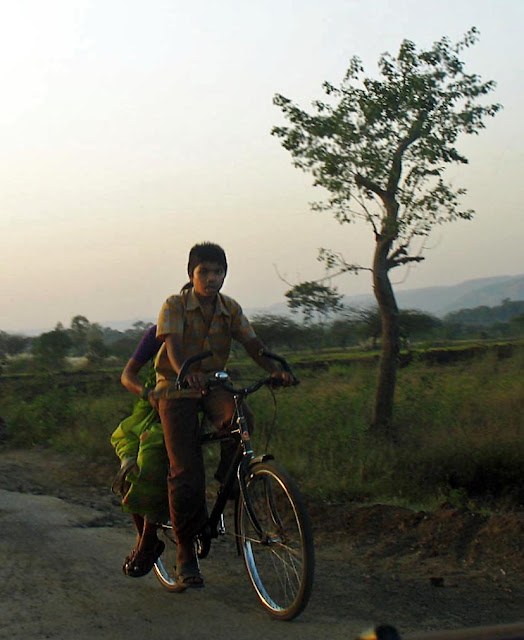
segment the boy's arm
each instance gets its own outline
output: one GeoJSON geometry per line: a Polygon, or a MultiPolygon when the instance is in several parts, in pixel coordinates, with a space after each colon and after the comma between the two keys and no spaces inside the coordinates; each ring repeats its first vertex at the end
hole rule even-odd
{"type": "Polygon", "coordinates": [[[250,357],[262,368],[273,376],[281,379],[284,386],[291,386],[294,382],[293,376],[290,373],[280,370],[276,362],[272,359],[268,358],[260,353],[266,348],[260,339],[255,337],[246,342],[243,346],[250,357]]]}
{"type": "Polygon", "coordinates": [[[173,370],[178,374],[182,366],[184,360],[183,358],[182,339],[176,334],[171,333],[162,336],[164,340],[168,357],[173,370]]]}
{"type": "Polygon", "coordinates": [[[289,386],[295,383],[292,375],[287,372],[281,371],[275,361],[262,355],[262,351],[266,349],[262,342],[256,335],[248,320],[244,315],[240,306],[236,302],[237,306],[234,316],[232,337],[241,343],[250,357],[263,369],[282,382],[283,386],[289,386]]]}
{"type": "MultiPolygon", "coordinates": [[[[170,333],[163,336],[166,347],[166,351],[171,365],[174,371],[178,374],[179,373],[184,361],[182,338],[177,334],[170,333]]],[[[207,382],[206,375],[200,371],[190,372],[185,376],[185,380],[191,388],[202,391],[206,390],[207,382]]]]}

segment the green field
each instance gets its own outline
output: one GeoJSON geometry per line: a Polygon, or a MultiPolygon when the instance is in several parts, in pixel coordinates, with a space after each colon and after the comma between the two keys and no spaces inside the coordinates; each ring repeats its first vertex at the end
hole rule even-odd
{"type": "MultiPolygon", "coordinates": [[[[524,499],[524,347],[512,345],[511,349],[496,348],[473,351],[468,356],[448,359],[445,364],[420,356],[399,370],[395,418],[399,436],[395,445],[376,441],[367,434],[374,398],[376,360],[340,352],[323,353],[294,362],[301,384],[295,388],[276,392],[276,421],[274,398],[268,390],[262,390],[249,401],[257,417],[255,448],[258,452],[268,451],[293,473],[306,495],[330,501],[379,501],[429,508],[444,500],[458,506],[494,509],[519,507],[524,499]]],[[[134,398],[119,385],[119,370],[105,372],[50,374],[38,378],[4,377],[0,389],[1,413],[7,426],[9,447],[47,446],[90,458],[116,460],[108,440],[112,431],[129,412],[134,398]]],[[[246,382],[258,376],[257,371],[241,360],[232,363],[232,370],[246,382]]],[[[216,451],[206,453],[212,463],[216,451]]]]}

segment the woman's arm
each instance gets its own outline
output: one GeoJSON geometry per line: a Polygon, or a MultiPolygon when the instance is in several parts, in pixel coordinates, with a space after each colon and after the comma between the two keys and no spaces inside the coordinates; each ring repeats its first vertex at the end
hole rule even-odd
{"type": "Polygon", "coordinates": [[[155,356],[161,346],[162,342],[156,338],[156,325],[152,325],[143,335],[137,347],[125,366],[121,376],[121,382],[126,389],[135,394],[140,396],[144,399],[149,399],[148,392],[139,378],[138,375],[143,366],[155,356]]]}
{"type": "Polygon", "coordinates": [[[142,397],[145,388],[138,375],[144,364],[131,357],[126,364],[121,376],[121,382],[124,387],[131,392],[142,397]]]}

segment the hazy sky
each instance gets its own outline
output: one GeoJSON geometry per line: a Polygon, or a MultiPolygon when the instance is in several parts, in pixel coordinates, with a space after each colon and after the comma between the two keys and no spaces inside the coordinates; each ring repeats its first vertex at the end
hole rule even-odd
{"type": "MultiPolygon", "coordinates": [[[[223,290],[249,309],[282,301],[286,287],[274,269],[293,282],[321,276],[323,267],[316,261],[318,247],[335,248],[351,261],[369,265],[374,241],[367,226],[337,224],[329,214],[311,213],[309,204],[323,195],[311,187],[311,177],[292,167],[291,158],[269,131],[284,120],[271,100],[277,91],[306,107],[322,95],[322,81],[340,82],[352,55],[360,56],[368,74],[375,73],[378,56],[385,51],[395,53],[404,37],[425,48],[444,35],[456,42],[473,24],[480,30],[480,42],[466,52],[467,70],[499,83],[492,99],[505,107],[480,136],[464,137],[458,147],[470,158],[470,166],[450,169],[449,176],[470,191],[463,203],[477,210],[475,220],[440,226],[429,239],[426,261],[408,272],[393,274],[399,288],[454,284],[470,278],[523,273],[523,58],[524,1],[518,0],[264,0],[0,0],[1,131],[0,158],[1,307],[0,329],[10,331],[46,330],[81,313],[93,323],[155,318],[164,299],[186,282],[187,251],[195,242],[210,240],[223,244],[231,267],[223,290]]],[[[346,295],[371,292],[369,275],[346,276],[335,283],[346,295]]]]}

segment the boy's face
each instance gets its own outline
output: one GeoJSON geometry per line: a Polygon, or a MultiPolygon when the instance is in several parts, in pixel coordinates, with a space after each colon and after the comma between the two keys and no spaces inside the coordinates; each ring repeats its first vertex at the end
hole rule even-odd
{"type": "Polygon", "coordinates": [[[190,278],[193,285],[194,292],[200,297],[210,299],[215,297],[222,287],[226,274],[223,266],[218,263],[210,262],[202,262],[194,269],[193,274],[190,278]]]}

